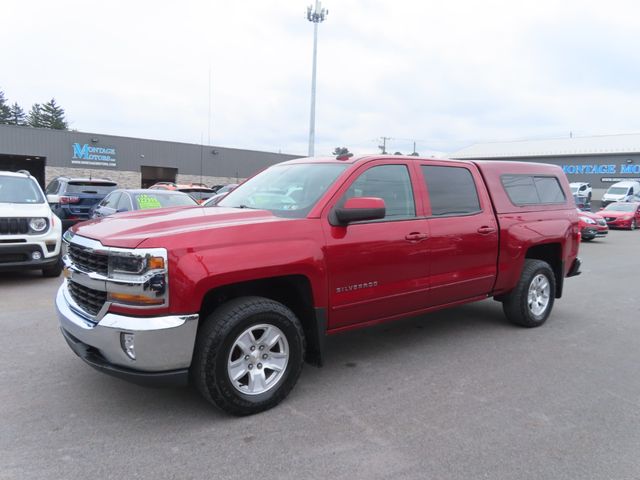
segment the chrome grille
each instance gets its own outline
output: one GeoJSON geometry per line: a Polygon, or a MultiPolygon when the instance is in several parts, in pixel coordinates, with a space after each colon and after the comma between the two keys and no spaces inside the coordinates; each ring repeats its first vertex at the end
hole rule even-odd
{"type": "Polygon", "coordinates": [[[68,249],[68,255],[75,266],[82,270],[89,272],[96,272],[106,276],[108,273],[108,256],[104,254],[98,253],[92,250],[73,243],[70,243],[68,249]]]}
{"type": "Polygon", "coordinates": [[[0,234],[25,234],[29,233],[29,219],[25,218],[9,217],[11,218],[0,218],[0,234]]]}
{"type": "Polygon", "coordinates": [[[107,293],[89,288],[72,281],[68,281],[68,291],[73,299],[83,310],[92,315],[96,316],[103,306],[106,301],[107,293]]]}
{"type": "Polygon", "coordinates": [[[616,218],[614,217],[605,217],[606,222],[611,222],[616,220],[616,218]]]}

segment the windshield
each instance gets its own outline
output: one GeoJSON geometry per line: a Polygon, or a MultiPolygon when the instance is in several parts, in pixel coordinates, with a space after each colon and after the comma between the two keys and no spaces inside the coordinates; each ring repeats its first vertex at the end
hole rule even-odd
{"type": "Polygon", "coordinates": [[[12,203],[27,204],[44,203],[44,198],[35,181],[30,178],[20,177],[0,176],[0,203],[12,203]]]}
{"type": "Polygon", "coordinates": [[[604,209],[606,210],[615,211],[630,212],[634,211],[636,207],[635,204],[631,203],[615,203],[609,205],[604,209]]]}
{"type": "Polygon", "coordinates": [[[301,218],[307,215],[314,205],[336,179],[347,167],[343,164],[331,164],[293,164],[277,165],[265,170],[236,188],[217,204],[221,207],[250,208],[269,210],[276,215],[286,217],[301,218]]]}
{"type": "Polygon", "coordinates": [[[215,193],[211,190],[207,189],[201,189],[181,188],[180,191],[189,195],[197,200],[205,200],[211,197],[215,193]]]}
{"type": "Polygon", "coordinates": [[[134,203],[136,209],[147,209],[182,206],[190,206],[197,205],[197,202],[187,194],[165,194],[155,191],[140,193],[134,195],[134,203]]]}
{"type": "Polygon", "coordinates": [[[607,192],[607,194],[620,195],[626,195],[629,189],[629,187],[610,187],[607,192]]]}

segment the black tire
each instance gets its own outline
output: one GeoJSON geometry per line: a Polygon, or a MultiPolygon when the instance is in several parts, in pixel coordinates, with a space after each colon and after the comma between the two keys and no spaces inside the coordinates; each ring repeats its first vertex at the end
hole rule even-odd
{"type": "Polygon", "coordinates": [[[60,258],[58,258],[56,262],[56,263],[49,267],[42,269],[42,275],[47,278],[50,278],[59,277],[62,271],[62,262],[60,258]]]}
{"type": "Polygon", "coordinates": [[[556,285],[554,273],[549,264],[543,261],[534,259],[526,259],[520,278],[516,286],[507,296],[503,304],[503,310],[508,320],[517,325],[530,328],[542,325],[548,318],[552,310],[555,296],[555,289],[556,285]],[[536,315],[529,306],[528,298],[529,288],[538,275],[543,275],[547,280],[549,287],[548,301],[543,311],[536,315]]]}
{"type": "Polygon", "coordinates": [[[241,297],[230,301],[222,305],[206,318],[198,333],[191,370],[192,379],[196,387],[207,400],[228,413],[238,416],[250,415],[272,408],[281,402],[289,393],[296,383],[301,373],[306,345],[303,330],[300,322],[292,311],[281,303],[262,297],[241,297]],[[232,348],[239,335],[251,326],[263,324],[275,325],[284,333],[289,349],[288,361],[281,377],[273,387],[262,393],[255,395],[244,394],[234,386],[227,372],[227,362],[230,357],[232,348]]]}
{"type": "Polygon", "coordinates": [[[630,230],[634,231],[637,227],[637,223],[635,219],[632,219],[630,226],[630,230]]]}

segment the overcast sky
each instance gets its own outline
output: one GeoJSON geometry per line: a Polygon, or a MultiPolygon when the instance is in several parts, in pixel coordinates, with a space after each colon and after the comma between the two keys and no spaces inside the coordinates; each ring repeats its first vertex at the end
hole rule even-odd
{"type": "MultiPolygon", "coordinates": [[[[477,142],[600,134],[640,132],[640,2],[571,0],[495,1],[325,0],[330,15],[319,28],[316,154],[329,154],[335,146],[346,146],[358,153],[375,152],[381,136],[391,137],[387,150],[411,153],[414,139],[421,154],[452,151],[477,142]]],[[[71,128],[81,131],[198,143],[210,139],[213,145],[306,154],[308,141],[313,27],[305,18],[308,0],[114,1],[4,0],[0,41],[0,87],[10,102],[17,101],[24,109],[54,97],[65,108],[71,128]],[[211,126],[208,130],[209,91],[211,95],[211,126]]]]}

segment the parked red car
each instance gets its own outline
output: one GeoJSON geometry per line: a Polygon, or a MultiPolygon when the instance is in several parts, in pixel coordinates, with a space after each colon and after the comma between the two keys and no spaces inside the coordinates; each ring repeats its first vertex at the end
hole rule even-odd
{"type": "Polygon", "coordinates": [[[608,205],[598,213],[605,218],[605,220],[609,228],[623,228],[633,230],[635,230],[640,222],[640,202],[616,202],[608,205]]]}
{"type": "Polygon", "coordinates": [[[581,236],[583,241],[590,241],[598,237],[602,237],[608,235],[609,229],[605,220],[601,215],[583,211],[578,208],[579,218],[579,225],[581,236]]]}

